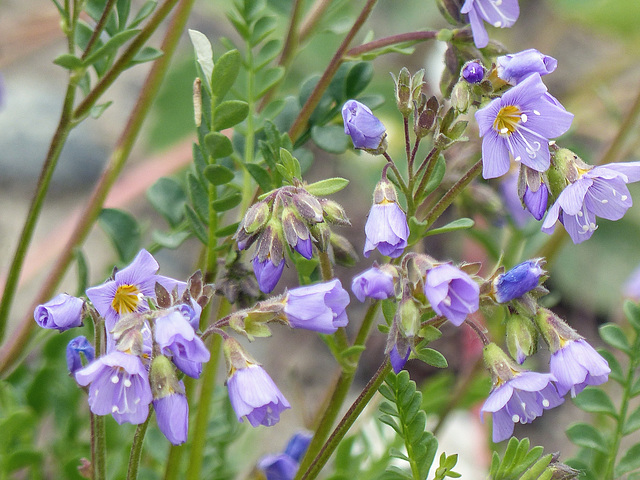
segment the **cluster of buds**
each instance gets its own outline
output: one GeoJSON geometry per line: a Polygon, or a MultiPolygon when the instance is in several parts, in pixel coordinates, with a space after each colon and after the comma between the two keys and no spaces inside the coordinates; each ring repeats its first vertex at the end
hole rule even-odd
{"type": "Polygon", "coordinates": [[[256,244],[255,254],[252,262],[254,271],[260,290],[265,293],[270,293],[276,286],[282,274],[285,264],[285,245],[289,247],[292,255],[294,251],[306,259],[312,259],[314,245],[320,252],[328,252],[332,247],[332,241],[340,242],[340,252],[348,251],[349,247],[344,245],[344,238],[332,235],[330,224],[341,225],[351,225],[344,210],[336,201],[323,198],[320,199],[308,192],[303,185],[282,187],[270,193],[263,199],[250,207],[242,220],[234,237],[240,250],[248,249],[252,244],[256,244]]]}

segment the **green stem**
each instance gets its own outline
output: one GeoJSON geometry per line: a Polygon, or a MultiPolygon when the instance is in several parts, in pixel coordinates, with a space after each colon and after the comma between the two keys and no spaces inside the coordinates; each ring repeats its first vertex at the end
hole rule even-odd
{"type": "Polygon", "coordinates": [[[344,60],[344,55],[353,39],[365,22],[376,4],[377,0],[368,0],[363,9],[332,58],[329,63],[318,83],[305,103],[289,131],[289,135],[294,145],[307,127],[308,120],[321,99],[324,92],[329,85],[333,77],[344,60]]]}
{"type": "MultiPolygon", "coordinates": [[[[640,366],[640,355],[635,354],[630,356],[630,360],[624,386],[621,402],[620,412],[617,418],[617,425],[610,451],[608,457],[609,461],[604,479],[607,480],[614,480],[614,474],[616,461],[621,441],[623,436],[623,431],[631,398],[631,390],[634,383],[635,374],[640,366]]],[[[634,344],[631,348],[632,353],[640,351],[640,335],[636,334],[634,344]]]]}
{"type": "Polygon", "coordinates": [[[138,472],[142,451],[144,438],[151,418],[154,412],[150,411],[145,421],[137,426],[132,445],[129,462],[127,476],[127,480],[136,480],[138,476],[138,472]]]}
{"type": "Polygon", "coordinates": [[[105,6],[101,17],[95,27],[91,37],[89,40],[82,56],[82,60],[86,59],[90,53],[95,43],[99,38],[105,27],[109,16],[117,0],[108,0],[105,6]]]}
{"type": "Polygon", "coordinates": [[[419,199],[425,189],[435,167],[436,162],[435,159],[437,159],[440,153],[440,149],[433,147],[420,166],[416,172],[417,178],[424,169],[424,173],[421,178],[420,182],[418,186],[415,190],[412,190],[412,194],[416,200],[419,199]]]}
{"type": "Polygon", "coordinates": [[[445,194],[426,216],[425,221],[427,225],[427,228],[433,224],[451,204],[454,200],[474,178],[480,174],[482,170],[482,159],[477,162],[471,167],[469,171],[464,174],[445,194]]]}
{"type": "MultiPolygon", "coordinates": [[[[36,190],[29,209],[7,277],[0,305],[0,342],[4,339],[8,319],[17,288],[26,253],[32,238],[35,227],[42,209],[55,168],[69,133],[74,126],[71,118],[75,99],[76,86],[72,77],[68,85],[58,126],[52,140],[38,181],[36,190]]],[[[32,317],[29,323],[33,323],[32,317]]]]}
{"type": "MultiPolygon", "coordinates": [[[[245,144],[244,157],[244,164],[248,164],[253,163],[255,146],[254,117],[256,114],[256,110],[254,94],[255,85],[255,73],[253,69],[253,53],[250,45],[247,45],[246,59],[247,67],[247,101],[249,113],[246,120],[245,144]]],[[[243,201],[241,207],[241,212],[246,212],[249,207],[254,196],[253,192],[251,175],[245,169],[243,177],[243,201]]]]}
{"type": "Polygon", "coordinates": [[[429,40],[436,38],[438,31],[416,31],[385,37],[353,48],[346,52],[346,56],[351,57],[359,56],[374,50],[399,43],[414,41],[415,42],[429,40]]]}
{"type": "MultiPolygon", "coordinates": [[[[90,413],[92,431],[91,446],[94,480],[105,480],[106,476],[106,444],[105,417],[90,413]]],[[[104,342],[104,321],[99,316],[97,322],[94,316],[94,346],[96,357],[103,355],[103,351],[105,347],[104,342]]]]}
{"type": "MultiPolygon", "coordinates": [[[[360,414],[373,397],[391,369],[392,368],[387,358],[375,374],[368,383],[349,409],[318,454],[299,480],[311,480],[316,478],[340,442],[344,437],[360,414]]],[[[301,471],[303,471],[303,465],[301,464],[300,469],[296,478],[297,479],[301,471]]]]}
{"type": "Polygon", "coordinates": [[[332,2],[334,0],[317,0],[311,8],[308,14],[303,21],[300,28],[299,39],[299,43],[303,43],[313,31],[332,2]]]}
{"type": "Polygon", "coordinates": [[[324,252],[319,252],[319,263],[322,277],[323,281],[328,281],[332,279],[334,275],[333,271],[333,267],[328,253],[324,252]]]}

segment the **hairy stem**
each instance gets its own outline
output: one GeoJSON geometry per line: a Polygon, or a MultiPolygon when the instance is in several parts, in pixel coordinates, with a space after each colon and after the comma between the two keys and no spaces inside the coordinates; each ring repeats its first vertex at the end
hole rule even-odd
{"type": "Polygon", "coordinates": [[[353,48],[347,51],[346,55],[349,57],[359,56],[377,49],[400,43],[409,42],[415,42],[429,40],[436,38],[438,31],[416,31],[385,37],[353,48]]]}
{"type": "Polygon", "coordinates": [[[137,426],[131,449],[127,475],[127,480],[137,480],[139,467],[142,451],[144,438],[151,418],[154,412],[150,411],[145,421],[137,426]]]}

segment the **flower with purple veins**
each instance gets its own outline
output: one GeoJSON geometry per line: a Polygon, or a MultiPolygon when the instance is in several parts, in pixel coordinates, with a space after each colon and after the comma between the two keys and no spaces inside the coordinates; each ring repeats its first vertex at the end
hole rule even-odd
{"type": "Polygon", "coordinates": [[[248,364],[246,368],[241,368],[234,371],[227,380],[227,385],[231,404],[239,421],[242,422],[244,416],[254,428],[259,425],[270,426],[275,425],[279,420],[281,412],[291,407],[289,403],[263,368],[256,364],[248,364]]]}
{"type": "Polygon", "coordinates": [[[380,181],[374,190],[373,203],[365,225],[366,240],[363,254],[367,259],[373,250],[377,248],[382,254],[393,258],[400,256],[406,247],[409,231],[405,213],[397,203],[397,194],[392,184],[386,179],[380,181]]]}
{"type": "Polygon", "coordinates": [[[550,209],[542,225],[542,231],[549,234],[553,232],[557,221],[561,221],[575,245],[590,238],[597,228],[596,221],[596,216],[610,220],[619,220],[632,205],[632,199],[626,184],[640,181],[640,162],[627,162],[603,165],[594,167],[587,170],[578,169],[579,178],[564,189],[550,209]]]}
{"type": "Polygon", "coordinates": [[[483,176],[486,179],[498,177],[508,172],[510,164],[510,156],[536,171],[546,171],[550,165],[550,158],[548,140],[561,135],[569,129],[574,116],[563,108],[554,104],[545,96],[547,89],[537,73],[533,73],[516,86],[509,90],[501,97],[495,99],[485,107],[477,111],[475,115],[479,128],[479,133],[482,138],[483,176]]]}
{"type": "Polygon", "coordinates": [[[444,316],[456,326],[460,326],[468,315],[478,310],[479,306],[479,285],[466,273],[450,264],[441,264],[427,271],[424,289],[425,294],[436,314],[444,316]]]}
{"type": "Polygon", "coordinates": [[[466,0],[460,11],[463,14],[468,14],[474,41],[477,48],[483,48],[488,45],[489,37],[483,22],[484,20],[496,28],[507,28],[513,26],[519,15],[519,9],[518,0],[466,0]]]}
{"type": "Polygon", "coordinates": [[[202,363],[208,361],[210,357],[210,353],[200,338],[195,333],[194,329],[185,319],[181,313],[175,311],[167,315],[157,318],[155,324],[155,339],[161,349],[162,352],[170,356],[174,364],[183,372],[187,375],[193,378],[199,378],[202,370],[202,363]]]}
{"type": "Polygon", "coordinates": [[[69,342],[66,348],[66,354],[67,366],[70,373],[73,374],[77,371],[83,368],[81,354],[85,357],[87,364],[91,363],[95,357],[95,352],[94,348],[85,336],[78,336],[69,342]]]}
{"type": "Polygon", "coordinates": [[[335,279],[327,282],[295,288],[287,292],[285,299],[284,313],[290,326],[294,328],[301,328],[327,334],[335,333],[338,328],[346,326],[349,321],[345,310],[350,301],[348,293],[342,286],[340,280],[335,279]]]}
{"type": "Polygon", "coordinates": [[[71,296],[65,293],[61,293],[48,302],[44,304],[37,306],[34,312],[34,319],[39,326],[49,329],[56,329],[62,332],[74,327],[82,326],[82,312],[84,304],[83,300],[79,298],[71,296]]]}
{"type": "Polygon", "coordinates": [[[183,316],[196,332],[199,327],[200,321],[200,317],[202,312],[202,308],[197,301],[191,298],[190,305],[185,303],[180,304],[176,305],[175,309],[183,316]]]}
{"type": "Polygon", "coordinates": [[[285,261],[283,258],[278,265],[274,264],[269,255],[262,263],[256,255],[252,262],[254,273],[260,289],[264,293],[270,293],[276,286],[281,276],[284,269],[285,261]]]}
{"type": "Polygon", "coordinates": [[[528,185],[525,188],[525,192],[523,198],[526,208],[536,220],[541,220],[547,208],[548,196],[548,190],[545,184],[542,183],[536,192],[533,192],[528,185]]]}
{"type": "Polygon", "coordinates": [[[514,299],[521,297],[538,286],[540,279],[547,272],[541,267],[545,264],[543,258],[528,260],[517,265],[505,273],[497,276],[493,281],[493,291],[495,299],[499,303],[505,303],[514,299]]]}
{"type": "Polygon", "coordinates": [[[82,386],[89,386],[88,402],[93,413],[97,415],[103,415],[112,414],[115,420],[120,424],[125,423],[139,424],[145,421],[148,415],[152,396],[147,372],[140,357],[115,350],[105,355],[100,357],[87,366],[75,373],[76,381],[82,386]]]}
{"type": "Polygon", "coordinates": [[[376,150],[380,149],[383,144],[386,137],[386,128],[367,106],[355,100],[348,100],[342,108],[342,114],[344,125],[344,132],[351,137],[354,147],[358,149],[376,150]]]}
{"type": "Polygon", "coordinates": [[[497,74],[499,78],[512,85],[516,85],[530,75],[536,73],[543,76],[553,72],[557,66],[557,60],[550,56],[545,55],[535,49],[528,49],[517,53],[504,55],[497,58],[496,63],[497,74]]]}
{"type": "Polygon", "coordinates": [[[537,417],[542,415],[544,410],[551,409],[561,404],[565,401],[558,393],[554,385],[555,377],[551,374],[546,374],[528,371],[516,372],[514,377],[494,388],[481,408],[481,412],[488,412],[493,413],[493,442],[497,443],[509,438],[512,434],[516,423],[526,424],[531,422],[537,417]]]}
{"type": "MultiPolygon", "coordinates": [[[[152,401],[156,413],[157,423],[160,430],[173,445],[180,445],[186,442],[188,434],[188,430],[189,408],[187,399],[184,393],[176,392],[152,401]]],[[[184,383],[180,381],[183,390],[184,392],[184,383]]]]}
{"type": "Polygon", "coordinates": [[[583,339],[568,341],[550,357],[550,370],[557,380],[555,384],[561,397],[570,391],[573,398],[588,385],[599,385],[607,381],[611,370],[606,360],[590,345],[583,339]]]}
{"type": "Polygon", "coordinates": [[[395,296],[394,276],[385,269],[382,269],[376,266],[374,266],[353,278],[351,288],[353,293],[359,301],[364,302],[366,298],[372,298],[378,300],[389,298],[395,296]]]}
{"type": "Polygon", "coordinates": [[[100,315],[105,318],[107,331],[111,331],[114,327],[116,322],[125,314],[136,312],[143,312],[149,309],[145,297],[155,297],[155,285],[158,279],[157,273],[159,265],[150,253],[143,248],[130,265],[116,272],[113,280],[108,281],[101,285],[87,289],[87,295],[100,315]]]}

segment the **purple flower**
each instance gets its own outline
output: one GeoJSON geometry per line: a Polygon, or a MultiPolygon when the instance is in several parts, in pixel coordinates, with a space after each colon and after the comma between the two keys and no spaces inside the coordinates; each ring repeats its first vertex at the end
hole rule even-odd
{"type": "Polygon", "coordinates": [[[537,287],[539,283],[540,277],[546,274],[545,270],[541,269],[544,262],[542,258],[538,258],[520,263],[505,273],[497,276],[493,282],[493,287],[495,299],[499,303],[505,303],[514,299],[519,298],[531,290],[537,287]]]}
{"type": "Polygon", "coordinates": [[[231,404],[239,421],[243,421],[245,416],[253,427],[260,425],[271,426],[277,423],[283,410],[290,408],[290,405],[267,373],[260,365],[251,364],[246,367],[234,371],[228,379],[227,384],[231,404]]]}
{"type": "Polygon", "coordinates": [[[533,73],[537,73],[541,76],[551,73],[557,68],[557,61],[555,58],[545,55],[534,49],[529,49],[513,54],[509,54],[501,56],[496,59],[498,77],[514,86],[533,73]]]}
{"type": "Polygon", "coordinates": [[[210,353],[202,341],[195,333],[193,328],[180,313],[175,311],[156,320],[155,327],[155,339],[163,352],[171,357],[174,364],[183,372],[187,375],[194,378],[199,378],[202,370],[202,363],[208,361],[210,357],[210,353]]]}
{"type": "Polygon", "coordinates": [[[382,123],[372,112],[367,106],[355,100],[349,100],[343,105],[342,112],[345,134],[351,137],[353,144],[356,149],[363,149],[376,150],[380,148],[386,137],[386,129],[382,123]]]}
{"type": "Polygon", "coordinates": [[[293,480],[299,467],[299,463],[288,455],[283,453],[276,455],[268,455],[261,458],[257,465],[258,469],[263,472],[267,480],[293,480]]]}
{"type": "Polygon", "coordinates": [[[284,454],[289,456],[298,462],[300,461],[308,448],[310,443],[313,436],[310,432],[302,431],[293,435],[289,441],[285,449],[284,454]]]}
{"type": "Polygon", "coordinates": [[[596,216],[611,220],[619,220],[632,205],[632,200],[626,184],[640,180],[640,162],[627,162],[610,164],[594,167],[586,171],[579,171],[579,178],[562,191],[554,204],[550,209],[542,225],[542,231],[548,234],[552,233],[558,220],[562,223],[575,245],[590,238],[593,233],[597,228],[596,221],[596,216]]]}
{"type": "MultiPolygon", "coordinates": [[[[189,409],[186,395],[176,392],[161,398],[153,400],[153,404],[156,414],[158,427],[168,440],[174,445],[179,445],[186,442],[188,434],[188,429],[189,409]]],[[[181,386],[184,388],[184,383],[180,381],[181,386]]]]}
{"type": "Polygon", "coordinates": [[[392,349],[389,353],[389,357],[394,373],[398,374],[404,367],[410,355],[411,350],[408,347],[405,356],[400,355],[398,350],[397,345],[394,345],[392,349]]]}
{"type": "Polygon", "coordinates": [[[394,277],[388,271],[381,269],[376,266],[374,266],[353,278],[351,288],[353,293],[359,301],[364,302],[367,297],[379,300],[389,298],[395,296],[394,277]]]}
{"type": "Polygon", "coordinates": [[[550,370],[557,380],[555,384],[561,397],[570,391],[573,398],[589,385],[599,385],[606,382],[611,371],[606,360],[590,345],[583,338],[569,341],[550,356],[550,370]]]}
{"type": "Polygon", "coordinates": [[[120,424],[126,422],[134,424],[139,424],[145,421],[148,415],[148,407],[152,400],[152,396],[147,372],[140,357],[115,350],[101,357],[75,373],[76,382],[85,387],[90,384],[88,399],[91,411],[97,415],[103,415],[112,414],[115,420],[120,424]]]}
{"type": "Polygon", "coordinates": [[[474,42],[477,48],[483,48],[487,46],[489,39],[488,34],[483,23],[484,20],[496,28],[507,28],[513,26],[519,15],[519,6],[517,0],[466,0],[460,11],[463,14],[468,14],[473,36],[474,42]]]}
{"type": "Polygon", "coordinates": [[[290,325],[294,328],[301,328],[327,334],[333,333],[340,327],[347,326],[348,320],[345,310],[350,301],[347,291],[343,289],[340,280],[335,279],[328,282],[320,283],[308,286],[299,287],[291,290],[286,294],[284,312],[290,325]]]}
{"type": "Polygon", "coordinates": [[[94,348],[85,336],[78,336],[69,342],[66,349],[66,357],[68,369],[71,374],[74,374],[83,367],[82,363],[81,354],[85,357],[87,363],[90,363],[94,360],[95,354],[94,348]]]}
{"type": "Polygon", "coordinates": [[[159,265],[150,253],[143,249],[138,254],[131,264],[123,269],[116,272],[113,280],[108,281],[100,286],[92,287],[86,291],[87,295],[100,315],[105,318],[107,331],[111,331],[121,316],[130,313],[147,311],[148,307],[145,297],[155,297],[155,286],[158,276],[156,275],[159,265]]]}
{"type": "Polygon", "coordinates": [[[495,99],[485,107],[477,111],[475,116],[478,123],[480,136],[483,137],[482,149],[483,163],[483,177],[487,179],[501,176],[509,170],[510,156],[536,171],[546,171],[550,165],[550,158],[548,140],[563,134],[569,129],[574,115],[554,104],[545,96],[547,89],[537,73],[533,73],[520,83],[508,91],[501,97],[495,99]]]}
{"type": "Polygon", "coordinates": [[[191,299],[190,305],[185,303],[175,306],[176,310],[184,317],[194,330],[196,330],[199,328],[200,318],[202,311],[202,307],[198,304],[196,300],[191,299]]]}
{"type": "Polygon", "coordinates": [[[312,246],[312,242],[310,237],[306,238],[307,239],[298,238],[296,245],[292,248],[296,251],[306,259],[311,259],[313,253],[312,246]]]}
{"type": "Polygon", "coordinates": [[[479,286],[470,276],[461,270],[448,264],[442,264],[428,270],[424,288],[425,294],[436,314],[443,315],[456,326],[460,326],[469,314],[479,310],[479,286]]]}
{"type": "Polygon", "coordinates": [[[522,204],[518,197],[518,183],[519,177],[517,172],[509,172],[506,176],[502,178],[499,187],[504,206],[516,226],[521,229],[525,227],[529,221],[531,217],[525,208],[523,208],[522,204]]]}
{"type": "Polygon", "coordinates": [[[61,293],[48,302],[44,304],[37,306],[34,312],[34,319],[41,327],[49,329],[56,329],[62,332],[74,327],[78,327],[82,325],[82,313],[84,302],[82,299],[74,297],[64,293],[61,293]]]}
{"type": "Polygon", "coordinates": [[[269,256],[264,261],[260,261],[257,255],[254,258],[252,263],[254,272],[260,289],[263,293],[270,293],[276,286],[282,274],[286,260],[282,259],[278,265],[273,264],[269,256]]]}
{"type": "Polygon", "coordinates": [[[462,77],[469,83],[475,84],[479,83],[483,80],[485,71],[484,67],[477,61],[471,61],[464,65],[462,69],[462,77]]]}
{"type": "Polygon", "coordinates": [[[552,374],[525,371],[517,373],[515,377],[508,380],[493,390],[482,407],[481,412],[493,412],[493,441],[497,443],[509,438],[513,432],[515,423],[519,422],[523,424],[530,423],[537,417],[542,415],[543,411],[557,406],[563,403],[564,399],[560,396],[552,382],[556,380],[552,374]]]}
{"type": "Polygon", "coordinates": [[[523,198],[523,200],[527,208],[527,209],[536,220],[541,220],[547,208],[548,196],[548,190],[545,184],[540,184],[539,189],[534,193],[527,184],[523,198]]]}
{"type": "Polygon", "coordinates": [[[401,255],[406,247],[409,234],[409,229],[406,218],[406,215],[396,202],[373,204],[372,206],[365,227],[366,240],[364,250],[364,256],[368,258],[372,250],[376,248],[384,255],[395,258],[401,255]]]}

